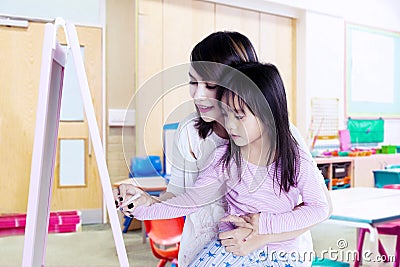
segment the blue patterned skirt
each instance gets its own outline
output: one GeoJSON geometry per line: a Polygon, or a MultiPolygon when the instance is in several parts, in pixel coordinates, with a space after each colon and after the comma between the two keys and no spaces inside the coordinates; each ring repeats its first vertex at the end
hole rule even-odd
{"type": "Polygon", "coordinates": [[[294,261],[286,259],[279,259],[273,255],[268,255],[264,250],[260,249],[253,252],[246,256],[237,256],[229,252],[226,252],[225,247],[221,245],[220,241],[214,240],[204,247],[197,255],[191,264],[188,265],[188,267],[199,267],[203,266],[212,267],[245,267],[288,267],[300,267],[310,266],[310,263],[306,262],[298,261],[294,261]]]}

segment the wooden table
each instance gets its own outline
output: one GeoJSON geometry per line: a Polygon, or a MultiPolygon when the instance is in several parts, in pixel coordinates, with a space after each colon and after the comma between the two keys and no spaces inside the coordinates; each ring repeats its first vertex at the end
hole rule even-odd
{"type": "Polygon", "coordinates": [[[112,186],[117,187],[121,184],[131,184],[135,186],[136,186],[144,191],[149,192],[162,191],[166,190],[167,186],[167,182],[166,179],[160,176],[153,176],[149,177],[137,177],[125,179],[114,183],[112,186]]]}

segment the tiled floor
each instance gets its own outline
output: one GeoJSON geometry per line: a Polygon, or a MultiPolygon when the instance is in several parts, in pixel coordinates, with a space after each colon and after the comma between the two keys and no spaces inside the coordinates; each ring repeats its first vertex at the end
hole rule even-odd
{"type": "MultiPolygon", "coordinates": [[[[84,226],[81,232],[77,233],[63,234],[49,234],[45,266],[54,267],[68,267],[73,266],[78,267],[84,267],[88,266],[97,267],[106,267],[119,266],[111,230],[108,225],[93,225],[89,226],[84,226]]],[[[345,253],[348,253],[355,249],[355,229],[324,223],[313,228],[312,232],[314,241],[315,255],[320,256],[323,251],[339,251],[332,257],[345,258],[345,253]],[[347,244],[346,248],[342,250],[338,248],[338,242],[341,244],[347,244]]],[[[124,234],[125,245],[128,252],[128,258],[131,266],[144,267],[156,266],[158,261],[153,257],[148,243],[142,244],[141,230],[135,230],[124,234]]],[[[8,267],[21,266],[24,237],[22,236],[0,237],[0,267],[8,267]]],[[[394,255],[394,250],[395,238],[391,236],[383,237],[383,242],[387,249],[389,255],[394,255]]],[[[391,262],[380,266],[394,266],[391,262]]],[[[368,242],[365,242],[366,249],[368,249],[368,242]]]]}
{"type": "MultiPolygon", "coordinates": [[[[77,233],[51,234],[48,237],[45,265],[51,267],[68,267],[72,266],[77,267],[117,267],[119,264],[110,225],[90,225],[82,227],[82,231],[77,233]]],[[[124,240],[128,255],[128,259],[131,266],[141,267],[156,266],[158,260],[154,258],[148,243],[142,244],[142,236],[140,230],[130,231],[124,235],[124,240]]],[[[21,236],[0,237],[0,267],[22,266],[22,257],[24,237],[21,236]]]]}

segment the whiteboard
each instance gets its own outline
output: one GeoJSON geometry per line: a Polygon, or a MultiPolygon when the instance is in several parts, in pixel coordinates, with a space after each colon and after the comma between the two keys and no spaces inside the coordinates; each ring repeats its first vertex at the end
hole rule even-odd
{"type": "Polygon", "coordinates": [[[58,28],[63,27],[73,60],[72,62],[76,72],[85,113],[92,142],[103,191],[103,195],[109,217],[120,266],[127,267],[129,264],[118,217],[113,197],[110,179],[92,102],[76,29],[72,23],[65,23],[62,19],[57,18],[54,25],[50,23],[46,23],[44,36],[38,98],[38,103],[32,159],[27,212],[22,266],[31,267],[44,266],[51,197],[52,186],[54,178],[54,169],[61,105],[66,55],[56,38],[58,28]]]}
{"type": "Polygon", "coordinates": [[[398,33],[351,24],[346,24],[346,115],[350,117],[400,117],[400,63],[399,59],[400,53],[400,33],[398,33]]]}

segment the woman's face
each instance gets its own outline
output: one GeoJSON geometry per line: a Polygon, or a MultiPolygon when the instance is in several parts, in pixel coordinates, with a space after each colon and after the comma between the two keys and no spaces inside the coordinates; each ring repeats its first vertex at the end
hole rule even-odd
{"type": "Polygon", "coordinates": [[[216,120],[220,121],[222,117],[218,103],[218,100],[216,100],[217,86],[214,82],[210,81],[203,81],[202,77],[191,67],[189,72],[190,82],[189,81],[190,88],[190,96],[194,99],[194,103],[201,116],[203,120],[207,122],[211,122],[216,120]]]}

